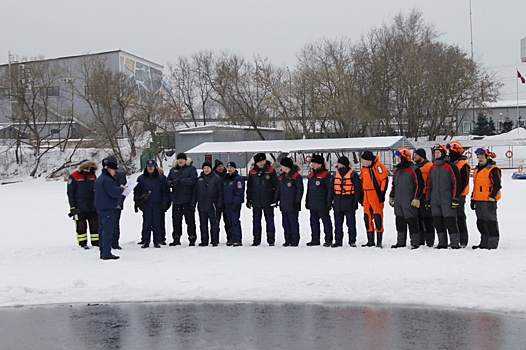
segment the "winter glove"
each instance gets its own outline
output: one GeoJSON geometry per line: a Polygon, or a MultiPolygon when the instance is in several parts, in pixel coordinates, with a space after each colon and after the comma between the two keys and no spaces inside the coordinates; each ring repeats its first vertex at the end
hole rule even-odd
{"type": "Polygon", "coordinates": [[[70,207],[70,211],[68,215],[69,217],[73,217],[78,214],[79,214],[80,211],[74,207],[70,207]]]}
{"type": "Polygon", "coordinates": [[[476,208],[476,204],[474,200],[472,199],[470,202],[470,208],[473,210],[477,209],[476,208]]]}
{"type": "Polygon", "coordinates": [[[168,210],[169,206],[170,205],[166,202],[162,202],[161,206],[161,210],[164,212],[166,212],[168,210]]]}
{"type": "Polygon", "coordinates": [[[354,202],[354,209],[355,211],[358,210],[359,203],[357,202],[358,201],[354,202]]]}
{"type": "Polygon", "coordinates": [[[380,203],[384,203],[385,201],[385,192],[381,192],[381,194],[379,196],[379,201],[380,203]]]}
{"type": "Polygon", "coordinates": [[[425,201],[424,208],[428,210],[432,209],[431,208],[431,205],[429,201],[429,200],[426,199],[425,201]]]}
{"type": "Polygon", "coordinates": [[[489,197],[488,200],[490,202],[496,202],[496,199],[493,197],[489,197]]]}
{"type": "Polygon", "coordinates": [[[394,197],[390,197],[389,200],[389,205],[392,207],[394,207],[394,197]]]}
{"type": "Polygon", "coordinates": [[[419,208],[421,204],[419,199],[413,199],[411,202],[411,206],[416,207],[414,208],[419,208]]]}
{"type": "Polygon", "coordinates": [[[170,185],[172,186],[170,187],[176,187],[179,183],[180,185],[181,180],[178,178],[176,178],[172,180],[170,185]]]}
{"type": "Polygon", "coordinates": [[[251,201],[247,201],[246,203],[246,207],[249,209],[253,208],[252,207],[252,202],[251,201]]]}
{"type": "Polygon", "coordinates": [[[453,198],[451,202],[451,208],[454,209],[458,208],[459,204],[459,202],[457,198],[453,198]]]}
{"type": "Polygon", "coordinates": [[[139,206],[137,202],[135,202],[134,207],[134,212],[137,213],[138,213],[139,209],[139,206]]]}

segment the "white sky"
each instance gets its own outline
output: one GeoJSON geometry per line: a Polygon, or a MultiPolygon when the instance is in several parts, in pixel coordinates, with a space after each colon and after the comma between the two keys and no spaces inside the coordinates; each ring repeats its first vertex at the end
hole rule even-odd
{"type": "MultiPolygon", "coordinates": [[[[295,66],[296,56],[305,44],[324,38],[336,38],[347,37],[356,42],[364,34],[386,22],[390,23],[393,16],[402,11],[406,14],[413,8],[419,9],[428,23],[433,23],[445,42],[457,45],[470,52],[469,0],[444,0],[440,1],[390,0],[365,1],[333,0],[318,1],[310,0],[201,0],[197,1],[165,0],[150,2],[132,0],[94,1],[62,0],[41,1],[31,0],[21,1],[7,0],[2,4],[0,52],[0,62],[7,62],[8,52],[28,57],[42,55],[48,58],[119,49],[141,56],[161,64],[173,61],[180,55],[187,56],[202,50],[229,50],[250,58],[254,53],[267,57],[275,64],[295,66]]],[[[516,67],[526,76],[526,64],[520,64],[520,39],[526,36],[526,31],[523,27],[526,2],[507,0],[472,0],[473,37],[475,57],[497,74],[506,85],[501,96],[502,100],[513,100],[517,98],[516,67]]],[[[526,99],[526,85],[519,84],[519,98],[526,99]]]]}

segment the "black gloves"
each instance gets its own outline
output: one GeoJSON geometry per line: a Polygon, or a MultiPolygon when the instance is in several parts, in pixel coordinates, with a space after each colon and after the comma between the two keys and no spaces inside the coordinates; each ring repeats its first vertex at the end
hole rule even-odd
{"type": "Polygon", "coordinates": [[[170,206],[169,203],[165,202],[162,202],[161,206],[161,210],[164,212],[166,212],[170,206]]]}
{"type": "Polygon", "coordinates": [[[470,202],[470,208],[473,210],[477,209],[476,208],[476,204],[474,200],[472,199],[470,202]]]}
{"type": "Polygon", "coordinates": [[[459,204],[459,200],[456,198],[452,198],[451,204],[451,208],[454,209],[458,208],[459,204]]]}
{"type": "Polygon", "coordinates": [[[80,211],[74,207],[70,207],[70,211],[68,215],[69,217],[73,217],[78,214],[79,214],[80,211]]]}
{"type": "Polygon", "coordinates": [[[355,201],[354,204],[354,209],[355,211],[358,210],[359,203],[357,202],[359,201],[355,201]]]}
{"type": "Polygon", "coordinates": [[[246,207],[249,209],[253,208],[252,207],[252,202],[251,201],[247,201],[246,203],[246,207]]]}
{"type": "Polygon", "coordinates": [[[135,202],[134,205],[134,212],[137,213],[138,213],[139,209],[139,206],[137,202],[135,202]]]}
{"type": "Polygon", "coordinates": [[[170,187],[174,187],[181,183],[181,182],[180,178],[176,178],[172,180],[170,184],[172,186],[170,187]]]}

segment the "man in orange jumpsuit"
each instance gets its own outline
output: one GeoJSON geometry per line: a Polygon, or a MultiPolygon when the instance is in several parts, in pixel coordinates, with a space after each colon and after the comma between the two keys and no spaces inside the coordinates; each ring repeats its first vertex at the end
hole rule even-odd
{"type": "Polygon", "coordinates": [[[384,229],[383,222],[383,211],[388,182],[388,173],[384,164],[379,161],[379,157],[374,155],[371,151],[365,150],[361,156],[361,162],[362,166],[361,170],[360,179],[362,184],[363,196],[362,202],[364,213],[364,218],[368,240],[368,244],[374,244],[374,233],[376,230],[376,246],[381,248],[384,229]]]}

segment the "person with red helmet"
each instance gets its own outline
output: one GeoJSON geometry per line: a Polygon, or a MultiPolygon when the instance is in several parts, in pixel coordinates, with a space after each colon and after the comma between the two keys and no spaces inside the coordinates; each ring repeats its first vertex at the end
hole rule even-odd
{"type": "Polygon", "coordinates": [[[397,239],[397,244],[390,246],[393,248],[405,247],[407,239],[407,227],[409,227],[410,237],[410,242],[412,249],[418,249],[420,240],[420,232],[418,224],[418,210],[420,206],[423,187],[423,180],[421,171],[416,165],[412,163],[410,149],[403,147],[394,152],[397,161],[396,170],[393,176],[393,181],[389,198],[389,203],[394,209],[396,219],[397,239]]]}
{"type": "Polygon", "coordinates": [[[438,240],[438,244],[437,249],[447,249],[448,245],[448,233],[449,231],[450,244],[452,249],[460,249],[460,236],[457,224],[457,216],[456,211],[459,205],[459,198],[462,189],[460,186],[460,175],[458,169],[450,160],[447,154],[447,149],[445,145],[438,143],[432,149],[434,156],[434,160],[428,180],[428,191],[427,196],[433,217],[433,221],[437,232],[438,240]]]}
{"type": "Polygon", "coordinates": [[[459,197],[459,205],[457,209],[457,224],[459,229],[460,239],[460,247],[465,248],[468,243],[468,235],[467,220],[465,210],[466,197],[469,193],[469,182],[471,171],[471,167],[464,154],[463,156],[464,150],[460,142],[456,141],[452,141],[445,146],[449,151],[450,161],[457,166],[460,174],[460,183],[459,185],[462,191],[459,197]]]}
{"type": "Polygon", "coordinates": [[[427,186],[429,173],[433,163],[428,160],[425,149],[419,148],[413,152],[413,159],[416,166],[420,169],[422,176],[424,185],[422,195],[423,200],[420,206],[418,216],[420,235],[420,240],[419,244],[422,245],[426,244],[429,247],[434,247],[435,233],[433,222],[432,214],[426,198],[427,196],[427,186]]]}
{"type": "Polygon", "coordinates": [[[473,178],[473,189],[471,197],[471,209],[475,210],[477,221],[477,227],[481,235],[481,239],[479,244],[472,247],[474,249],[497,249],[499,242],[500,236],[497,217],[497,202],[501,197],[501,178],[502,176],[500,168],[496,166],[496,162],[491,159],[497,156],[486,148],[482,147],[476,149],[475,153],[477,157],[478,164],[474,171],[473,178]]]}

